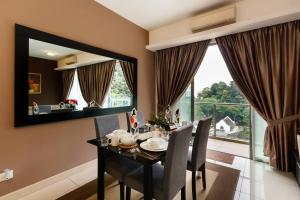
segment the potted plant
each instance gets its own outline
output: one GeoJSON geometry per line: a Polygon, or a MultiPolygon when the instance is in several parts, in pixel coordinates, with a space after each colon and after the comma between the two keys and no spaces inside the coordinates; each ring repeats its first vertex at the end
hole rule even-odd
{"type": "Polygon", "coordinates": [[[156,115],[153,115],[152,120],[149,121],[149,123],[150,125],[160,127],[166,130],[169,130],[170,129],[169,124],[166,118],[165,119],[165,114],[161,112],[156,115]]]}

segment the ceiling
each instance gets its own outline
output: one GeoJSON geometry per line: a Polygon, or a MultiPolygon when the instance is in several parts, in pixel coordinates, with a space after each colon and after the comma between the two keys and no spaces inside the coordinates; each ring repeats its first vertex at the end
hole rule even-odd
{"type": "Polygon", "coordinates": [[[52,44],[45,42],[40,41],[32,39],[29,39],[29,56],[33,57],[46,59],[50,60],[54,60],[56,61],[60,59],[69,55],[82,53],[82,51],[61,46],[52,44]]]}
{"type": "Polygon", "coordinates": [[[99,3],[123,17],[141,27],[149,31],[159,27],[191,16],[199,13],[202,11],[206,10],[228,3],[232,2],[234,0],[94,0],[99,3]]]}

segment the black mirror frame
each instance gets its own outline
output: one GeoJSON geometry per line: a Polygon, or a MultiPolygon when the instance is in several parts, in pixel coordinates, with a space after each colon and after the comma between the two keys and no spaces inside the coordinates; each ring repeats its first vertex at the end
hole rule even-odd
{"type": "Polygon", "coordinates": [[[95,116],[127,112],[137,107],[137,59],[132,57],[127,56],[103,49],[75,41],[51,34],[30,28],[15,23],[15,89],[14,116],[15,117],[14,126],[17,127],[59,121],[83,118],[95,116]],[[130,62],[134,64],[134,87],[133,91],[132,104],[131,106],[111,108],[95,109],[81,111],[60,113],[54,113],[43,115],[28,115],[28,66],[29,44],[29,38],[46,42],[79,50],[91,53],[105,56],[121,60],[130,62]]]}

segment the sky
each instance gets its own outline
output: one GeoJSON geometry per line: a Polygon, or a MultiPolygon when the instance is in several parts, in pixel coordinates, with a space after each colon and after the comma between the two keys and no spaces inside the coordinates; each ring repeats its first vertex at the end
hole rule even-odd
{"type": "Polygon", "coordinates": [[[194,78],[195,90],[195,97],[200,92],[206,87],[210,87],[213,83],[217,83],[221,81],[226,82],[224,83],[229,84],[232,79],[230,74],[224,61],[217,45],[211,45],[213,46],[209,46],[204,58],[198,71],[194,78]]]}

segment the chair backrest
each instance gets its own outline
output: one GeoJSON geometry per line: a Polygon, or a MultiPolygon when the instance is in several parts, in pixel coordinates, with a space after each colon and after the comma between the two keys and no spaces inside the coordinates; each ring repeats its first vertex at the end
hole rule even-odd
{"type": "Polygon", "coordinates": [[[38,106],[39,108],[39,113],[49,113],[47,114],[51,113],[51,105],[40,105],[38,106]]]}
{"type": "Polygon", "coordinates": [[[188,151],[190,139],[191,139],[193,126],[192,125],[188,125],[174,131],[171,135],[169,141],[166,158],[164,168],[164,184],[163,182],[164,198],[162,199],[172,199],[181,189],[185,185],[186,181],[186,172],[188,156],[188,151]]]}
{"type": "Polygon", "coordinates": [[[102,116],[99,116],[94,118],[96,132],[96,136],[97,138],[102,137],[112,132],[117,129],[120,129],[119,119],[118,115],[106,115],[102,116]]]}
{"type": "Polygon", "coordinates": [[[207,118],[199,120],[198,126],[197,127],[193,145],[192,154],[192,164],[193,170],[198,170],[202,164],[204,164],[206,160],[207,142],[208,142],[209,130],[211,125],[212,119],[210,116],[209,118],[207,118]]]}
{"type": "MultiPolygon", "coordinates": [[[[137,111],[136,114],[136,118],[138,123],[138,127],[144,127],[145,125],[144,117],[142,112],[141,111],[137,111]]],[[[130,132],[131,127],[130,122],[130,120],[131,112],[126,112],[126,116],[127,122],[128,131],[130,132]]]]}

